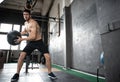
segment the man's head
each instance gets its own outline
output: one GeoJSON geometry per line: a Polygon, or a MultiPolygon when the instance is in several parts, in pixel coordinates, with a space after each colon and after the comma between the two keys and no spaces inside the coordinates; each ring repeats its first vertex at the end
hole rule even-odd
{"type": "Polygon", "coordinates": [[[26,21],[28,21],[30,19],[31,15],[29,14],[31,14],[30,10],[25,9],[23,12],[23,16],[26,21]]]}

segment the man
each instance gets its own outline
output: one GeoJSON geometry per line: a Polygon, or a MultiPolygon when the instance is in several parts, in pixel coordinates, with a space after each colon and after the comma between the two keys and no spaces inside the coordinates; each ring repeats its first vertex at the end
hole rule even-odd
{"type": "Polygon", "coordinates": [[[18,60],[17,71],[11,79],[11,81],[17,81],[19,78],[19,74],[23,64],[24,59],[26,55],[30,55],[31,54],[33,50],[37,49],[41,52],[42,52],[46,60],[46,65],[48,69],[48,76],[52,78],[52,79],[56,79],[56,77],[51,71],[51,61],[48,49],[45,47],[45,45],[42,40],[40,28],[39,24],[35,20],[31,18],[30,11],[25,9],[23,12],[23,16],[26,22],[25,23],[25,28],[23,32],[21,32],[21,35],[26,34],[28,34],[28,37],[27,38],[17,37],[19,38],[15,41],[19,43],[24,40],[29,41],[29,42],[20,54],[20,56],[18,60]]]}

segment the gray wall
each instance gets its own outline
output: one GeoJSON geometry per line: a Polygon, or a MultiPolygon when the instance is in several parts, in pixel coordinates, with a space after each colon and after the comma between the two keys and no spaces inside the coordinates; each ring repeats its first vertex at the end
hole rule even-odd
{"type": "MultiPolygon", "coordinates": [[[[101,39],[100,30],[98,19],[96,1],[94,0],[74,0],[70,6],[66,7],[64,7],[63,12],[64,10],[63,21],[63,25],[61,25],[60,34],[59,38],[58,36],[56,36],[57,29],[56,31],[57,26],[51,27],[49,27],[54,29],[53,35],[52,33],[50,36],[50,42],[49,49],[52,56],[52,63],[63,66],[68,66],[66,67],[71,68],[86,72],[94,74],[96,74],[97,70],[97,66],[101,65],[100,64],[100,60],[99,59],[101,54],[103,50],[102,49],[101,39]]],[[[104,71],[102,68],[99,74],[104,75],[104,71]]]]}
{"type": "Polygon", "coordinates": [[[106,32],[109,31],[108,25],[109,27],[110,25],[110,28],[111,30],[115,28],[119,28],[120,27],[119,22],[120,24],[120,7],[119,3],[120,5],[120,0],[96,0],[97,8],[97,14],[99,23],[100,31],[101,34],[106,32]],[[114,26],[113,23],[117,25],[118,26],[114,26]]]}
{"type": "MultiPolygon", "coordinates": [[[[52,31],[52,34],[48,34],[51,36],[49,36],[50,40],[50,43],[49,48],[52,60],[52,63],[59,65],[64,66],[64,51],[65,47],[64,43],[65,35],[65,29],[62,21],[61,20],[60,27],[60,36],[58,36],[58,30],[57,32],[58,27],[56,25],[52,28],[55,29],[53,33],[52,31]]],[[[64,19],[64,16],[60,17],[63,19],[64,19]]]]}
{"type": "MultiPolygon", "coordinates": [[[[69,8],[70,10],[70,14],[63,13],[65,14],[64,20],[67,21],[63,23],[65,23],[65,26],[61,27],[61,33],[60,37],[52,36],[51,40],[50,38],[51,45],[50,43],[51,49],[50,50],[53,55],[52,54],[53,59],[53,63],[64,66],[63,62],[65,58],[65,54],[67,58],[66,59],[70,62],[66,64],[70,64],[67,66],[81,71],[89,72],[88,73],[96,74],[97,66],[101,65],[100,64],[100,55],[104,50],[104,52],[107,50],[103,49],[103,47],[101,37],[102,37],[101,35],[107,32],[108,33],[116,30],[120,28],[120,9],[119,5],[120,1],[118,0],[74,0],[72,4],[68,7],[66,7],[65,12],[68,12],[69,8]],[[54,44],[55,46],[55,43],[58,43],[58,39],[60,44],[58,44],[58,45],[53,47],[54,44]],[[61,45],[62,45],[60,50],[60,48],[59,45],[61,45]],[[64,39],[66,43],[64,43],[63,39],[64,39]],[[70,17],[71,15],[71,18],[67,18],[70,17]],[[55,39],[54,41],[52,40],[55,39]],[[72,20],[72,24],[71,22],[72,20]],[[65,45],[65,49],[64,47],[65,45]],[[61,37],[63,38],[60,38],[61,37]],[[67,53],[64,53],[65,52],[67,53]]],[[[103,75],[104,75],[105,71],[103,68],[100,70],[100,74],[103,75]]],[[[115,52],[115,51],[116,50],[112,51],[115,52]]],[[[107,47],[106,45],[105,47],[107,47]]]]}
{"type": "Polygon", "coordinates": [[[65,67],[68,68],[72,68],[72,61],[73,47],[73,43],[72,45],[73,41],[72,43],[73,36],[72,29],[72,20],[71,11],[71,7],[65,7],[65,13],[64,11],[65,15],[65,20],[64,18],[65,22],[65,28],[66,26],[65,31],[66,37],[65,41],[66,40],[65,44],[66,42],[65,46],[66,44],[66,50],[65,57],[67,57],[63,59],[66,59],[63,61],[67,61],[64,63],[66,64],[65,67]]]}
{"type": "Polygon", "coordinates": [[[99,56],[102,51],[101,39],[100,36],[98,24],[97,13],[96,8],[96,4],[95,0],[74,0],[72,6],[71,4],[72,20],[73,36],[73,60],[72,58],[73,66],[71,66],[75,69],[81,70],[84,71],[91,73],[96,73],[97,66],[99,65],[99,56]]]}
{"type": "Polygon", "coordinates": [[[105,61],[105,71],[106,81],[109,82],[120,82],[120,63],[119,65],[120,61],[120,37],[119,39],[120,35],[120,29],[118,30],[112,31],[108,33],[105,33],[101,35],[102,37],[102,42],[105,55],[104,54],[105,59],[104,57],[105,61]]]}
{"type": "Polygon", "coordinates": [[[120,0],[96,0],[97,4],[97,12],[100,30],[101,37],[102,39],[102,44],[103,48],[105,55],[104,53],[105,65],[105,73],[106,81],[109,82],[120,82],[120,66],[119,62],[120,58],[120,37],[119,39],[120,35],[120,7],[119,3],[120,5],[120,0]]]}

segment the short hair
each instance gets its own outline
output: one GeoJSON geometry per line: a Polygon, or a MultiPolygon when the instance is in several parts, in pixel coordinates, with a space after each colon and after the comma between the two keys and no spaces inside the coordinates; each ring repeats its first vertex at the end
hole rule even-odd
{"type": "Polygon", "coordinates": [[[27,12],[27,13],[31,14],[31,11],[27,9],[23,10],[23,12],[27,12]]]}

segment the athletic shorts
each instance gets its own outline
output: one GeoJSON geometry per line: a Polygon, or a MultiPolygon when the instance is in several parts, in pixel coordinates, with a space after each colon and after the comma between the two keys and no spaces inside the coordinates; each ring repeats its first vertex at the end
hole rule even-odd
{"type": "Polygon", "coordinates": [[[31,54],[33,50],[38,49],[42,54],[43,55],[45,53],[49,53],[47,46],[45,46],[45,45],[42,40],[43,39],[39,39],[41,40],[33,41],[28,42],[28,43],[25,48],[24,48],[22,52],[26,52],[28,56],[29,55],[31,54]]]}

